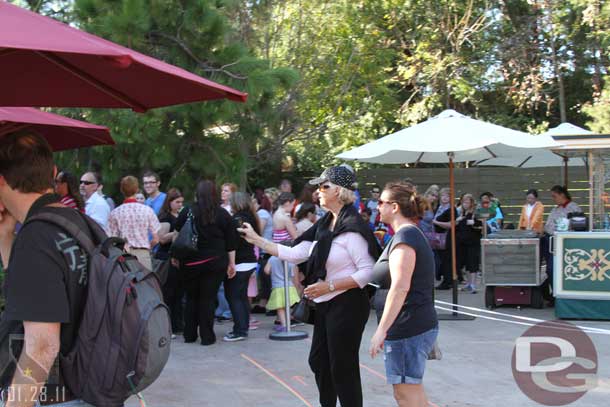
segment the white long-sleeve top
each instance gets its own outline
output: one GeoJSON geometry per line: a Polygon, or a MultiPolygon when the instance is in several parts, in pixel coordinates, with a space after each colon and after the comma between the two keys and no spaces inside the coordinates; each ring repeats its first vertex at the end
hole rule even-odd
{"type": "MultiPolygon", "coordinates": [[[[326,265],[327,275],[325,281],[336,280],[348,277],[353,278],[360,288],[364,288],[373,278],[373,268],[375,261],[369,253],[367,241],[358,233],[354,232],[347,232],[340,235],[333,239],[326,265]]],[[[293,247],[278,245],[278,257],[289,262],[297,264],[304,262],[308,259],[314,247],[317,242],[304,241],[293,247]]],[[[347,290],[336,290],[336,291],[326,294],[314,299],[317,303],[328,301],[347,290]]]]}

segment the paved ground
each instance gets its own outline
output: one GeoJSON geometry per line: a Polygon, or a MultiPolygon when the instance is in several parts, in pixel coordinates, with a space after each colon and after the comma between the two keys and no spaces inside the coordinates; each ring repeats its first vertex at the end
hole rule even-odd
{"type": "MultiPolygon", "coordinates": [[[[319,406],[314,378],[307,365],[307,356],[311,340],[292,342],[277,342],[267,339],[274,319],[262,316],[261,328],[252,332],[248,341],[233,343],[218,343],[209,347],[183,343],[181,338],[174,339],[171,358],[160,379],[144,392],[148,407],[258,406],[278,407],[319,406]]],[[[432,406],[463,407],[495,406],[520,407],[539,405],[523,395],[513,380],[510,363],[515,339],[525,331],[527,327],[479,318],[473,321],[441,321],[439,342],[443,352],[443,360],[430,362],[426,371],[425,384],[432,406]]],[[[376,326],[376,322],[371,313],[360,352],[365,404],[371,407],[394,406],[391,387],[385,384],[383,358],[372,360],[367,354],[368,344],[376,326]]],[[[610,392],[610,336],[591,335],[599,355],[599,386],[570,406],[608,406],[610,392]]],[[[554,319],[553,309],[535,310],[527,308],[520,309],[503,307],[496,311],[542,319],[554,319]]],[[[459,303],[483,308],[483,295],[461,294],[459,303]]],[[[610,322],[573,322],[580,325],[610,329],[610,322]]],[[[220,339],[231,327],[229,323],[217,326],[216,331],[220,339]]],[[[442,292],[437,299],[449,301],[450,293],[442,292]]],[[[132,399],[127,407],[134,407],[139,404],[132,399]]],[[[302,329],[311,333],[311,327],[307,326],[302,329]]]]}

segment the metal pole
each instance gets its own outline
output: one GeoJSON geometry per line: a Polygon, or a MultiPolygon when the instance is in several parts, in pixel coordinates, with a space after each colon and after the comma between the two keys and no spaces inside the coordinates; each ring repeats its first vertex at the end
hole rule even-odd
{"type": "Polygon", "coordinates": [[[590,149],[587,153],[588,158],[589,180],[589,231],[592,231],[594,227],[594,210],[595,212],[594,203],[594,191],[595,171],[594,154],[590,149]]]}
{"type": "Polygon", "coordinates": [[[449,151],[448,155],[449,159],[450,181],[450,204],[451,228],[450,233],[451,238],[452,270],[452,300],[454,305],[452,314],[438,314],[438,320],[473,320],[476,318],[466,315],[458,314],[458,295],[457,272],[456,246],[455,223],[455,193],[454,170],[454,153],[449,151]]]}
{"type": "MultiPolygon", "coordinates": [[[[454,154],[450,152],[449,157],[450,183],[450,206],[451,232],[451,245],[452,267],[452,291],[453,303],[458,304],[458,292],[457,269],[456,249],[455,216],[455,191],[454,168],[454,154]]],[[[458,307],[455,304],[453,307],[453,315],[457,316],[458,307]]]]}
{"type": "Polygon", "coordinates": [[[290,291],[290,280],[289,266],[287,261],[283,261],[284,277],[284,293],[285,297],[286,321],[287,332],[290,333],[291,331],[291,314],[290,291]]]}
{"type": "Polygon", "coordinates": [[[568,164],[569,158],[566,156],[563,157],[564,167],[564,187],[567,189],[569,189],[568,170],[568,164]]]}
{"type": "Polygon", "coordinates": [[[286,320],[286,332],[274,332],[269,335],[270,340],[287,341],[291,341],[304,339],[308,337],[308,333],[296,330],[292,330],[291,325],[291,316],[290,289],[291,285],[290,280],[290,275],[288,262],[283,261],[284,279],[284,294],[285,298],[286,320]]]}

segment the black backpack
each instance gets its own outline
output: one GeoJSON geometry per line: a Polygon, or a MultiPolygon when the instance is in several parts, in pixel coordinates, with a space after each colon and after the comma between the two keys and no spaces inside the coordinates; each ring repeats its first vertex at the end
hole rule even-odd
{"type": "Polygon", "coordinates": [[[123,251],[124,240],[116,238],[109,238],[97,223],[83,214],[89,230],[84,230],[69,219],[54,212],[41,211],[28,219],[24,227],[33,222],[42,221],[53,224],[61,228],[77,241],[79,245],[89,255],[87,296],[76,339],[70,352],[59,356],[61,374],[66,385],[74,395],[97,407],[121,407],[131,395],[137,395],[157,379],[167,362],[170,353],[171,325],[168,307],[163,303],[160,285],[157,275],[140,264],[135,257],[123,251]]]}

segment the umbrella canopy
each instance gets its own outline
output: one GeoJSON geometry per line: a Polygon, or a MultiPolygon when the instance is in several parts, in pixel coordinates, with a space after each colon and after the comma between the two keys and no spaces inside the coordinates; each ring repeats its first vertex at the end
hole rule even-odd
{"type": "Polygon", "coordinates": [[[470,118],[453,110],[445,110],[440,114],[420,123],[338,155],[338,158],[385,164],[394,164],[420,162],[437,163],[446,163],[448,152],[454,153],[454,161],[477,161],[498,157],[518,158],[524,160],[534,151],[561,145],[548,136],[532,136],[526,133],[470,118]]]}
{"type": "Polygon", "coordinates": [[[46,138],[54,152],[68,149],[98,145],[111,145],[115,144],[110,135],[108,128],[103,126],[99,126],[31,108],[22,108],[0,107],[0,137],[15,131],[25,129],[30,130],[46,138]]]}
{"type": "MultiPolygon", "coordinates": [[[[509,129],[489,123],[472,119],[453,110],[447,110],[421,123],[399,131],[339,155],[338,158],[385,164],[394,164],[416,162],[449,163],[451,233],[452,291],[454,304],[458,304],[455,222],[455,210],[454,161],[477,161],[490,158],[500,157],[526,159],[531,152],[539,149],[561,146],[549,136],[533,137],[529,134],[509,129]]],[[[453,305],[454,312],[448,318],[459,319],[457,305],[453,305]]],[[[448,281],[442,280],[446,286],[448,281]]]]}
{"type": "MultiPolygon", "coordinates": [[[[569,167],[585,166],[585,161],[580,158],[574,158],[566,160],[563,158],[568,158],[562,149],[558,149],[554,151],[544,150],[533,151],[531,155],[525,160],[512,158],[492,158],[476,164],[486,166],[508,166],[524,168],[543,167],[554,167],[563,166],[567,163],[569,167]]],[[[592,132],[569,123],[563,123],[558,126],[550,129],[541,135],[553,137],[555,139],[560,139],[567,136],[575,136],[592,135],[592,132]]]]}
{"type": "Polygon", "coordinates": [[[151,108],[214,99],[227,99],[244,102],[247,95],[229,87],[218,84],[176,67],[38,14],[0,0],[0,102],[1,106],[130,108],[141,113],[151,108]]]}

